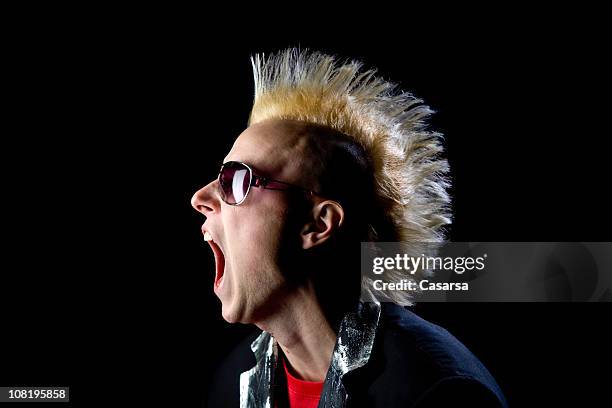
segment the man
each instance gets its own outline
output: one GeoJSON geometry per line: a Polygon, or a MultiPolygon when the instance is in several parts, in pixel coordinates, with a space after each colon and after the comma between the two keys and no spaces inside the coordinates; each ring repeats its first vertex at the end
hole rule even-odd
{"type": "Polygon", "coordinates": [[[411,94],[398,92],[394,85],[376,77],[373,71],[362,71],[358,62],[342,63],[332,56],[290,49],[268,58],[258,56],[254,58],[255,100],[247,129],[239,136],[225,158],[218,178],[195,193],[191,205],[207,218],[201,229],[215,256],[216,267],[214,291],[222,303],[222,316],[227,322],[255,324],[262,332],[237,348],[217,374],[208,404],[215,406],[272,407],[415,406],[506,406],[503,394],[485,367],[457,339],[441,328],[423,320],[402,306],[411,304],[408,296],[399,294],[394,303],[361,302],[360,241],[441,242],[444,238],[444,226],[450,223],[446,161],[441,158],[440,134],[426,131],[424,121],[431,111],[411,94]]]}

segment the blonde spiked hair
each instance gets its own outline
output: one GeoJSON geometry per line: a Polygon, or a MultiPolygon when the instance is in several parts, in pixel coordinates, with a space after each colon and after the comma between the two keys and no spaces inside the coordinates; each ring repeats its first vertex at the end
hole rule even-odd
{"type": "MultiPolygon", "coordinates": [[[[292,48],[270,56],[255,55],[252,59],[255,87],[254,102],[249,120],[249,125],[271,119],[296,120],[330,128],[349,137],[364,150],[372,167],[376,205],[384,214],[385,226],[373,222],[369,226],[368,241],[399,241],[409,243],[436,243],[445,240],[445,225],[451,224],[450,201],[447,189],[450,185],[447,175],[449,168],[447,161],[439,156],[443,150],[440,133],[427,130],[425,121],[432,112],[421,100],[406,92],[399,91],[396,85],[375,76],[376,70],[361,70],[363,64],[357,61],[343,62],[333,56],[292,48]]],[[[391,299],[401,304],[410,304],[409,299],[391,299]]]]}

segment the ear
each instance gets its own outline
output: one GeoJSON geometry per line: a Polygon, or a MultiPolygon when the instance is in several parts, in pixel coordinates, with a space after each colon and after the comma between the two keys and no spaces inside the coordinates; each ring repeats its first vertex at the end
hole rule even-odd
{"type": "Polygon", "coordinates": [[[313,208],[311,213],[312,217],[311,221],[305,225],[301,232],[302,244],[302,249],[308,249],[314,247],[323,243],[331,237],[343,223],[344,217],[344,211],[342,207],[338,202],[331,200],[325,200],[316,204],[313,208]]]}

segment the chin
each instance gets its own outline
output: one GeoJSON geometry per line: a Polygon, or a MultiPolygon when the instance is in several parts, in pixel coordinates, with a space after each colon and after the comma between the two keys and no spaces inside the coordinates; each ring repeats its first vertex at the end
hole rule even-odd
{"type": "Polygon", "coordinates": [[[235,323],[236,321],[235,316],[236,315],[231,312],[231,308],[230,307],[223,304],[222,303],[222,308],[221,312],[223,319],[229,323],[235,323]]]}
{"type": "Polygon", "coordinates": [[[240,313],[240,311],[233,305],[226,305],[224,302],[222,305],[222,311],[221,311],[223,319],[229,323],[248,323],[245,318],[244,313],[240,313]]]}
{"type": "Polygon", "coordinates": [[[233,315],[222,312],[222,316],[225,321],[232,324],[237,323],[237,321],[233,316],[233,315]]]}

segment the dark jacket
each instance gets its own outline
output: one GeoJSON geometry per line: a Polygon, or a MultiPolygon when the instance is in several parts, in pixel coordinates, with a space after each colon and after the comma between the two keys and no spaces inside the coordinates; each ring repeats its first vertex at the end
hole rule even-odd
{"type": "MultiPolygon", "coordinates": [[[[341,327],[322,395],[319,407],[507,407],[506,402],[502,392],[489,372],[468,349],[446,330],[419,317],[408,309],[384,302],[381,306],[370,304],[350,319],[346,317],[341,327]],[[368,341],[367,328],[372,327],[372,341],[368,341]],[[342,358],[349,360],[344,362],[338,363],[342,358]],[[341,366],[344,371],[337,372],[341,366]],[[376,321],[369,326],[371,320],[376,321]]],[[[261,333],[255,341],[252,335],[232,353],[221,367],[213,381],[208,402],[211,407],[240,407],[240,379],[242,374],[243,406],[265,406],[265,396],[271,403],[283,404],[284,379],[275,368],[275,355],[279,352],[271,346],[275,343],[267,333],[261,333]],[[252,381],[247,381],[247,369],[252,381]],[[267,349],[269,359],[264,358],[267,349]],[[248,400],[244,395],[248,390],[248,400]]]]}

